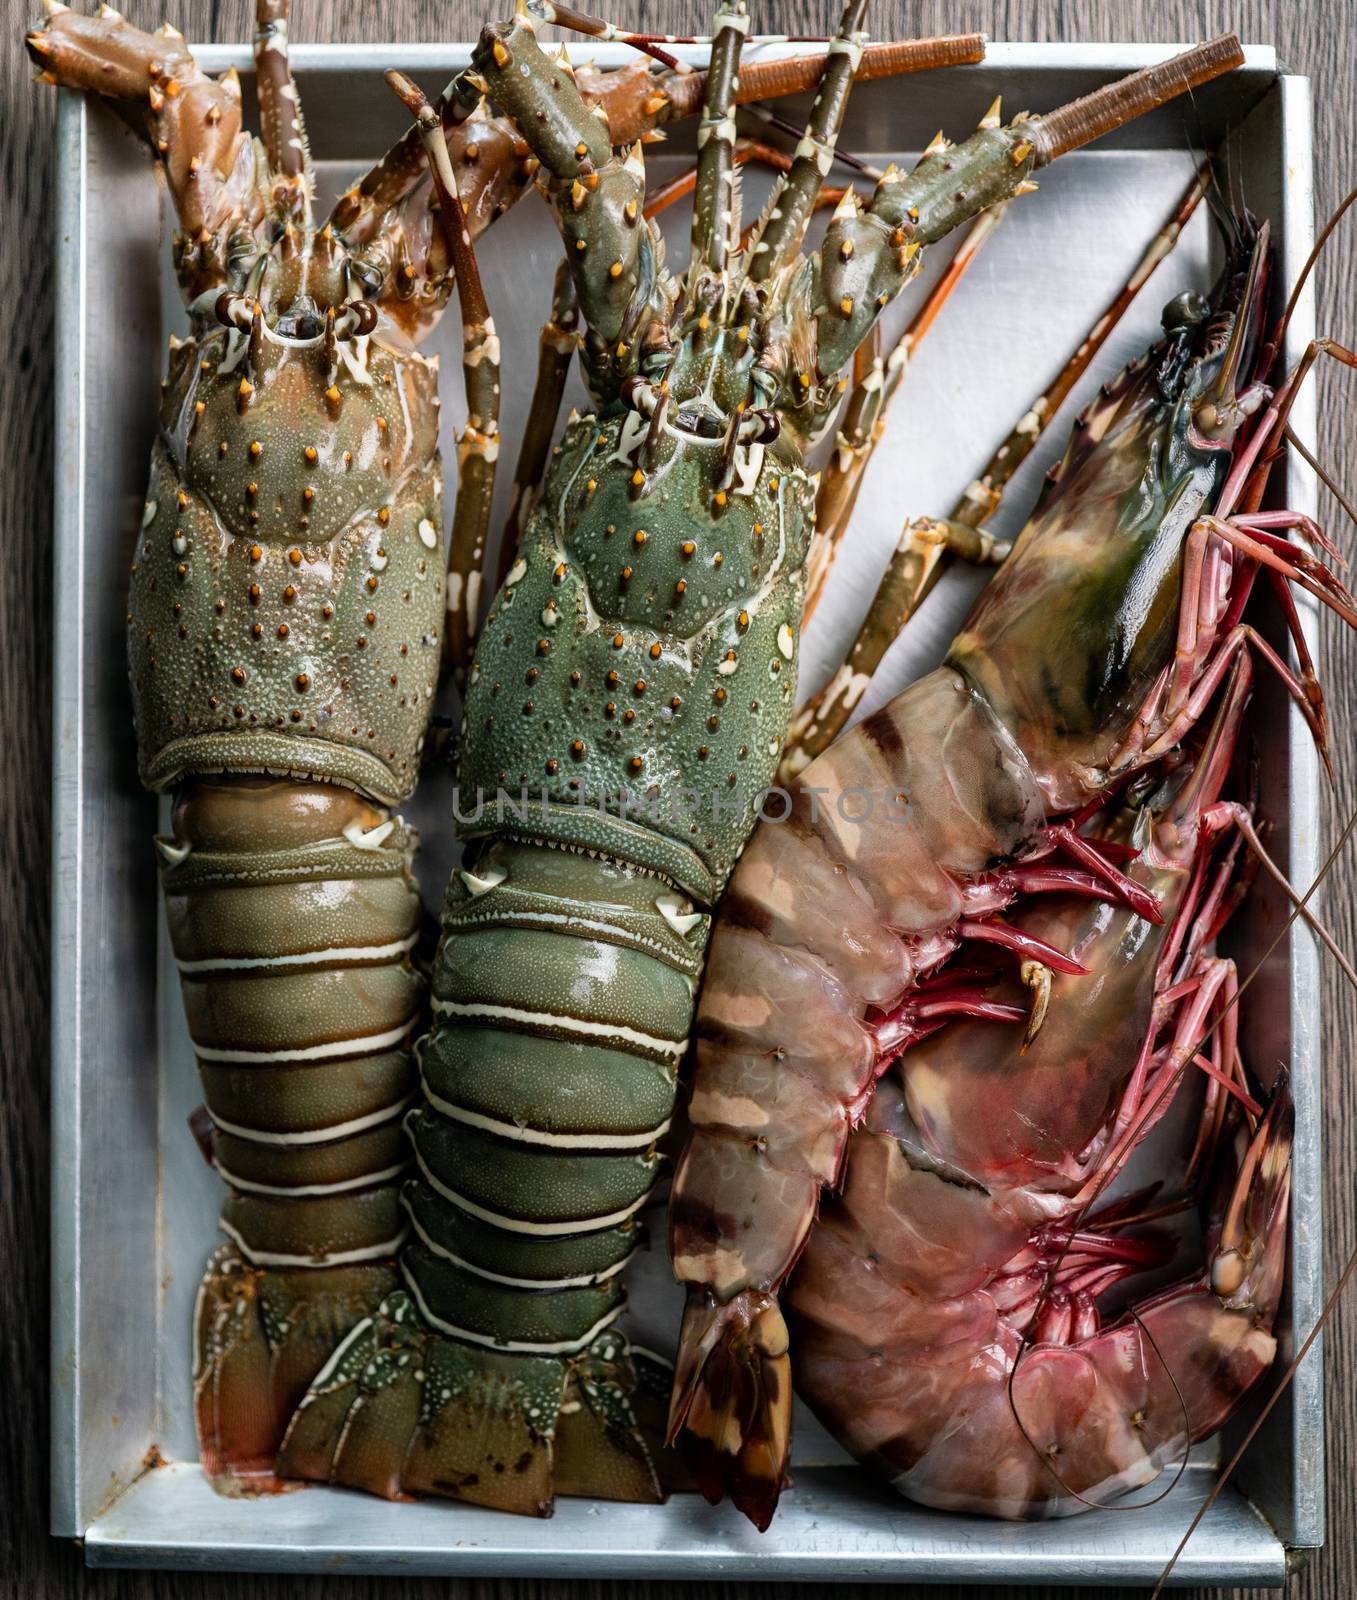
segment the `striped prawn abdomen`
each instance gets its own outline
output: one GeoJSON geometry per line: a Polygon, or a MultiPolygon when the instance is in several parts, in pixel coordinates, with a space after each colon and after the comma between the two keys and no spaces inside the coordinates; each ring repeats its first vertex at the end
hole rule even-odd
{"type": "Polygon", "coordinates": [[[179,798],[172,837],[159,841],[167,918],[211,1126],[211,1160],[229,1187],[220,1222],[230,1242],[210,1262],[195,1316],[196,1394],[201,1442],[209,1472],[270,1473],[288,1415],[338,1339],[396,1283],[392,1260],[407,1230],[398,1190],[410,1164],[400,1121],[414,1090],[413,1034],[422,1013],[424,985],[411,961],[421,912],[409,865],[415,841],[410,830],[351,791],[324,784],[230,776],[192,781],[179,798]]]}
{"type": "Polygon", "coordinates": [[[814,1218],[819,1191],[841,1173],[849,1133],[866,1109],[880,1067],[869,1018],[895,1005],[913,983],[951,953],[970,882],[1033,836],[1045,817],[1037,780],[1001,723],[958,672],[941,667],[836,742],[797,779],[787,821],[759,826],[733,875],[722,903],[696,1023],[698,1046],[690,1109],[691,1135],[676,1175],[670,1214],[670,1253],[680,1280],[721,1304],[747,1289],[773,1293],[795,1263],[814,1218]]]}

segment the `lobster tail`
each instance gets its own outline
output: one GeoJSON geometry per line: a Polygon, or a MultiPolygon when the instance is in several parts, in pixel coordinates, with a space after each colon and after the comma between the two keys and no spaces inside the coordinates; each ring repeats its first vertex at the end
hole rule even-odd
{"type": "Polygon", "coordinates": [[[704,1294],[690,1294],[682,1326],[670,1421],[670,1439],[681,1435],[684,1455],[699,1491],[714,1505],[728,1492],[736,1506],[763,1532],[770,1524],[787,1477],[786,1470],[790,1446],[792,1389],[788,1331],[775,1297],[759,1291],[745,1291],[723,1305],[714,1305],[704,1294]]]}
{"type": "Polygon", "coordinates": [[[396,1284],[391,1261],[405,1233],[397,1186],[406,1162],[399,1121],[415,1086],[409,1040],[422,1006],[423,984],[409,960],[418,929],[419,903],[409,870],[414,838],[404,826],[349,791],[322,784],[249,777],[190,782],[176,808],[173,838],[159,840],[168,923],[211,1124],[210,1158],[230,1187],[220,1223],[231,1242],[211,1258],[195,1314],[196,1407],[208,1474],[267,1475],[291,1410],[340,1337],[396,1284]]]}
{"type": "Polygon", "coordinates": [[[351,1332],[316,1379],[294,1417],[280,1452],[279,1469],[285,1476],[343,1484],[393,1499],[409,1493],[435,1494],[523,1514],[550,1516],[557,1492],[641,1502],[662,1498],[653,1460],[641,1433],[639,1417],[652,1413],[654,1396],[662,1385],[616,1333],[600,1335],[567,1359],[556,1355],[537,1356],[474,1346],[429,1329],[433,1315],[418,1297],[398,1290],[351,1332]]]}
{"type": "Polygon", "coordinates": [[[658,910],[655,878],[581,853],[498,839],[451,880],[433,986],[435,1027],[418,1048],[424,1102],[406,1119],[417,1171],[402,1193],[413,1234],[400,1262],[406,1286],[355,1332],[311,1390],[288,1435],[282,1462],[287,1473],[352,1484],[383,1494],[437,1493],[513,1510],[549,1514],[557,1492],[653,1501],[662,1495],[655,1464],[658,1383],[637,1365],[614,1324],[626,1305],[621,1272],[645,1240],[637,1219],[657,1178],[701,951],[658,910]]]}

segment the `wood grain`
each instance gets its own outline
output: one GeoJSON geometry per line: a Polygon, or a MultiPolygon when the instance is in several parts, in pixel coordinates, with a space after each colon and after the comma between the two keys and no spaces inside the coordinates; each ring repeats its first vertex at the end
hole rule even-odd
{"type": "MultiPolygon", "coordinates": [[[[0,162],[7,215],[0,241],[0,342],[9,375],[0,388],[0,504],[7,552],[0,567],[0,840],[0,1061],[5,1072],[0,1104],[0,1368],[6,1379],[0,1422],[0,1593],[34,1599],[81,1594],[129,1600],[172,1595],[187,1600],[267,1600],[286,1594],[318,1600],[367,1600],[399,1594],[409,1600],[524,1600],[609,1594],[612,1586],[551,1580],[408,1584],[377,1580],[276,1580],[223,1576],[85,1573],[78,1551],[46,1536],[47,1257],[48,813],[51,587],[50,550],[52,257],[50,237],[52,94],[31,89],[18,31],[27,0],[8,0],[0,33],[0,162]]],[[[1195,39],[1233,27],[1249,42],[1273,42],[1287,66],[1315,80],[1317,203],[1322,215],[1357,178],[1357,14],[1347,0],[1145,0],[877,0],[871,22],[879,37],[981,29],[997,40],[1195,39]]],[[[1357,1310],[1341,1306],[1327,1334],[1329,1541],[1323,1553],[1288,1585],[1288,1600],[1337,1600],[1357,1593],[1357,1529],[1353,1516],[1357,1461],[1357,1310]]],[[[1328,1083],[1326,1249],[1331,1282],[1357,1237],[1351,1158],[1357,1143],[1357,1004],[1330,966],[1324,996],[1328,1083]]],[[[294,39],[339,41],[469,38],[484,16],[467,0],[297,0],[294,39]]],[[[1327,684],[1339,740],[1339,782],[1329,821],[1339,826],[1357,804],[1357,649],[1326,618],[1327,684]]],[[[192,40],[243,41],[252,31],[253,0],[125,0],[129,20],[150,28],[167,17],[192,40]]],[[[1357,432],[1352,376],[1321,372],[1322,457],[1350,491],[1357,491],[1350,444],[1357,432]]],[[[1336,242],[1320,269],[1320,330],[1351,345],[1357,332],[1357,271],[1349,235],[1336,242]]],[[[609,11],[616,21],[671,31],[700,29],[709,7],[689,0],[620,0],[609,11]]],[[[756,7],[759,27],[823,34],[837,8],[830,0],[772,0],[756,7]]],[[[1351,855],[1335,871],[1327,895],[1327,916],[1343,946],[1357,951],[1357,871],[1351,855]]],[[[763,1586],[629,1584],[635,1600],[695,1595],[754,1597],[763,1586]]],[[[1325,510],[1344,544],[1354,540],[1331,503],[1325,510]]],[[[969,1589],[968,1594],[1016,1595],[1013,1589],[969,1589]]],[[[864,1599],[882,1590],[853,1587],[864,1599]]]]}

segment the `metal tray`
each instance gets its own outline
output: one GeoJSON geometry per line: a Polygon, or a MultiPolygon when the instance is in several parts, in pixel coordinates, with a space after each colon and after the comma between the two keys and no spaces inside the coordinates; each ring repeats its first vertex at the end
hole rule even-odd
{"type": "MultiPolygon", "coordinates": [[[[769,1535],[688,1495],[656,1508],[567,1501],[544,1523],[447,1503],[397,1505],[319,1487],[261,1501],[217,1498],[197,1467],[190,1406],[189,1311],[222,1194],[183,1123],[199,1092],[160,916],[150,840],[158,806],[136,783],[123,643],[125,573],[139,521],[165,336],[184,320],[170,277],[163,199],[143,147],[106,107],[63,95],[58,124],[53,947],[53,1533],[81,1538],[90,1565],[355,1572],[835,1580],[989,1580],[1129,1584],[1154,1578],[1210,1486],[1219,1444],[1202,1446],[1169,1498],[1137,1512],[1110,1510],[1033,1527],[931,1513],[902,1501],[858,1470],[801,1414],[794,1486],[769,1535]]],[[[1042,174],[1042,194],[1015,207],[923,346],[893,411],[829,596],[806,642],[804,687],[822,678],[863,611],[904,515],[943,510],[1061,362],[1161,221],[1190,172],[1193,147],[1212,146],[1237,123],[1229,181],[1276,229],[1283,284],[1292,280],[1312,240],[1309,84],[1277,73],[1272,50],[1253,48],[1244,70],[1042,174]]],[[[1187,1548],[1176,1582],[1280,1585],[1294,1556],[1323,1540],[1322,1364],[1316,1350],[1187,1548]]],[[[850,109],[847,144],[877,162],[920,149],[940,125],[960,135],[1000,91],[1009,109],[1049,107],[1170,52],[1168,47],[995,45],[983,65],[858,88],[850,109]]],[[[1298,1114],[1289,1290],[1281,1357],[1314,1321],[1320,1297],[1318,959],[1309,935],[1292,930],[1246,995],[1242,1032],[1255,1067],[1290,1067],[1298,1114]]],[[[404,126],[379,71],[397,64],[436,88],[466,59],[467,46],[297,48],[294,61],[327,191],[372,159],[404,126]]],[[[529,200],[485,236],[480,252],[505,341],[507,437],[521,426],[557,240],[542,207],[529,200]]],[[[1293,880],[1308,885],[1318,865],[1317,763],[1300,719],[1264,684],[1258,714],[1269,740],[1262,802],[1293,880]]],[[[1212,233],[1201,213],[1082,386],[1085,391],[1149,341],[1168,294],[1209,280],[1212,233]]],[[[873,703],[939,659],[976,582],[959,572],[941,586],[884,667],[873,703]]],[[[647,1343],[671,1343],[678,1315],[662,1252],[652,1253],[633,1300],[647,1343]]],[[[436,902],[447,866],[445,792],[431,777],[412,808],[424,825],[423,879],[436,902]]],[[[1010,493],[1004,524],[1018,524],[1065,430],[1058,426],[1010,493]]],[[[1258,890],[1236,953],[1244,964],[1285,914],[1276,898],[1258,890]]],[[[458,409],[455,311],[441,329],[449,428],[458,409]]],[[[247,52],[208,47],[199,56],[210,71],[238,64],[250,93],[247,52]]],[[[686,157],[691,133],[650,151],[660,175],[686,157]]],[[[1304,301],[1289,331],[1293,357],[1312,334],[1312,308],[1304,301]]],[[[1312,510],[1309,474],[1293,474],[1288,503],[1312,510]]],[[[1314,417],[1302,398],[1295,426],[1309,438],[1314,417]]],[[[897,325],[921,291],[914,287],[893,314],[897,325]]]]}

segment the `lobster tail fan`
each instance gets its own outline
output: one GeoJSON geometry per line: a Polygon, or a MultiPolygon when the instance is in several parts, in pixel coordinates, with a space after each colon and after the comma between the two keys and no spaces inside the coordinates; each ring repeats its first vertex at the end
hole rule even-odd
{"type": "Polygon", "coordinates": [[[199,1289],[194,1314],[194,1403],[203,1470],[218,1487],[240,1492],[262,1492],[273,1487],[278,1444],[308,1385],[345,1333],[397,1284],[395,1271],[385,1265],[318,1268],[287,1272],[259,1270],[251,1265],[231,1243],[214,1252],[199,1289]]]}
{"type": "Polygon", "coordinates": [[[729,1491],[732,1501],[762,1532],[771,1524],[785,1481],[790,1442],[792,1390],[788,1332],[775,1297],[748,1290],[724,1305],[713,1305],[701,1294],[691,1296],[684,1316],[670,1419],[671,1441],[682,1431],[682,1450],[697,1488],[714,1505],[729,1491]]]}
{"type": "Polygon", "coordinates": [[[442,1495],[525,1515],[551,1516],[557,1493],[639,1502],[658,1502],[664,1495],[632,1402],[640,1386],[624,1339],[607,1331],[571,1361],[479,1348],[434,1332],[411,1295],[397,1290],[341,1343],[293,1416],[278,1459],[282,1476],[345,1484],[394,1500],[411,1493],[442,1495]]]}

